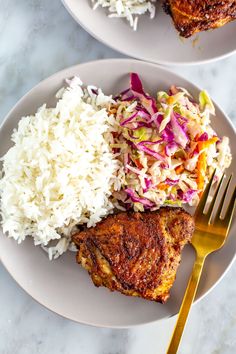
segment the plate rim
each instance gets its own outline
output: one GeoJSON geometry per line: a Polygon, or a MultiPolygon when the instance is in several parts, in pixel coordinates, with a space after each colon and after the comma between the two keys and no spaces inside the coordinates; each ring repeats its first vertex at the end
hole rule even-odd
{"type": "MultiPolygon", "coordinates": [[[[173,74],[178,78],[183,79],[188,83],[194,86],[197,90],[201,90],[201,87],[200,87],[191,81],[167,68],[160,65],[145,61],[141,61],[136,59],[128,58],[110,58],[108,59],[102,59],[89,61],[74,65],[63,69],[51,75],[40,81],[23,95],[14,105],[6,115],[0,125],[0,130],[1,130],[15,109],[32,91],[36,89],[42,84],[48,80],[51,80],[58,75],[64,75],[69,70],[77,70],[77,67],[80,71],[83,66],[98,64],[100,63],[109,62],[116,63],[121,61],[123,62],[127,62],[127,65],[132,63],[157,68],[162,71],[173,74]]],[[[43,302],[36,298],[22,286],[12,273],[8,270],[8,266],[2,261],[0,253],[0,261],[3,266],[7,271],[16,283],[35,301],[50,311],[62,317],[72,321],[80,324],[92,326],[100,328],[120,329],[129,328],[134,328],[138,326],[151,324],[161,321],[167,320],[177,315],[178,313],[158,319],[147,321],[141,321],[138,323],[126,325],[101,325],[96,322],[88,321],[87,322],[83,320],[79,321],[75,318],[70,317],[60,312],[54,310],[49,307],[43,302]]],[[[217,280],[205,293],[201,295],[198,299],[194,300],[193,305],[197,304],[197,303],[203,299],[218,285],[227,273],[231,268],[233,264],[236,260],[236,249],[233,257],[227,267],[221,275],[217,280]]],[[[220,106],[213,100],[214,104],[222,114],[229,124],[232,130],[236,135],[236,130],[232,122],[229,117],[220,106]]]]}
{"type": "Polygon", "coordinates": [[[92,31],[91,31],[89,27],[84,24],[73,11],[69,5],[68,6],[67,0],[61,0],[62,3],[65,8],[71,16],[75,21],[78,24],[88,33],[95,39],[103,44],[119,53],[137,60],[140,60],[158,65],[169,66],[174,66],[178,67],[199,65],[208,64],[222,60],[230,57],[235,54],[236,54],[236,48],[228,52],[208,59],[189,61],[181,61],[181,62],[161,60],[155,61],[151,59],[148,59],[142,56],[137,56],[129,53],[124,50],[120,49],[118,49],[113,45],[109,43],[105,40],[96,35],[97,34],[92,31]]]}

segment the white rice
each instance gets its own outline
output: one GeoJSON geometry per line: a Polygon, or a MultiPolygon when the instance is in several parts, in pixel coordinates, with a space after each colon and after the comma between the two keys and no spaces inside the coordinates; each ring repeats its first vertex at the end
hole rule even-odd
{"type": "Polygon", "coordinates": [[[41,245],[48,250],[50,259],[56,258],[69,248],[71,232],[76,225],[85,223],[89,227],[93,226],[112,210],[113,206],[109,198],[114,190],[119,190],[120,186],[119,180],[116,176],[120,167],[111,150],[110,145],[113,141],[111,124],[114,125],[113,118],[108,116],[106,108],[112,101],[111,96],[106,96],[99,90],[96,96],[92,91],[92,86],[83,91],[79,78],[74,78],[67,89],[60,90],[58,104],[53,108],[48,108],[44,104],[35,115],[23,117],[12,135],[13,146],[2,159],[3,163],[2,177],[0,183],[1,212],[3,232],[20,243],[28,236],[33,237],[35,245],[41,245]],[[52,240],[56,240],[54,245],[50,248],[52,240]]]}
{"type": "Polygon", "coordinates": [[[156,0],[91,0],[93,4],[93,9],[95,10],[100,6],[104,8],[108,8],[109,13],[108,17],[113,18],[111,17],[125,18],[129,23],[131,27],[135,30],[137,29],[138,21],[139,16],[147,12],[150,14],[151,19],[155,17],[155,6],[156,0]]]}

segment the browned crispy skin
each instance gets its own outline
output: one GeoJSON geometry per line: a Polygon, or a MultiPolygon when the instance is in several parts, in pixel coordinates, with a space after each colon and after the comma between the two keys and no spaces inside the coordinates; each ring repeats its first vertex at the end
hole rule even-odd
{"type": "Polygon", "coordinates": [[[162,208],[156,212],[137,213],[133,212],[127,213],[123,212],[109,216],[94,227],[73,235],[73,240],[78,248],[77,257],[77,262],[81,264],[90,274],[95,285],[99,286],[103,285],[113,291],[116,290],[126,295],[137,296],[164,303],[168,299],[170,289],[175,279],[177,270],[181,257],[181,251],[185,244],[190,241],[194,228],[194,222],[192,217],[181,208],[162,208]]]}
{"type": "Polygon", "coordinates": [[[180,35],[187,38],[196,33],[202,31],[214,28],[220,27],[233,20],[236,18],[236,0],[221,0],[223,1],[215,0],[164,0],[164,10],[172,17],[175,27],[179,31],[180,35]]]}

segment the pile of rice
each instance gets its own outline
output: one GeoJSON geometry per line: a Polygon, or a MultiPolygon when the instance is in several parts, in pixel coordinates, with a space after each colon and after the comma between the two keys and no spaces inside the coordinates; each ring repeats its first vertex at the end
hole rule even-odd
{"type": "Polygon", "coordinates": [[[23,117],[12,135],[13,146],[2,159],[3,163],[2,176],[0,183],[1,213],[3,231],[20,243],[28,236],[32,236],[36,245],[41,245],[48,250],[50,259],[56,258],[68,249],[70,242],[70,233],[76,225],[85,223],[89,227],[93,226],[114,209],[109,198],[114,190],[119,190],[120,184],[116,174],[122,169],[111,150],[110,145],[113,141],[112,131],[114,123],[107,113],[107,108],[112,102],[111,96],[106,96],[98,89],[94,95],[96,88],[90,87],[82,89],[82,83],[78,78],[74,78],[70,83],[69,87],[60,91],[57,96],[59,100],[55,108],[48,108],[44,104],[35,115],[23,117]],[[51,240],[57,240],[52,247],[51,240]]]}
{"type": "Polygon", "coordinates": [[[113,17],[123,18],[127,19],[131,27],[135,30],[137,29],[138,20],[139,16],[147,12],[150,14],[150,19],[154,18],[155,14],[155,6],[156,0],[91,0],[93,4],[93,9],[97,9],[100,6],[108,9],[109,13],[108,17],[112,18],[113,17]]]}

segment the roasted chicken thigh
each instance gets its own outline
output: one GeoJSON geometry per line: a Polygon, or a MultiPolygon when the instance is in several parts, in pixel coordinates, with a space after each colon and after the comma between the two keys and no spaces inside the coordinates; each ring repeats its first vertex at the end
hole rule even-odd
{"type": "Polygon", "coordinates": [[[170,14],[173,20],[175,26],[178,31],[182,37],[189,37],[194,34],[198,32],[219,27],[220,27],[233,20],[236,19],[236,0],[224,0],[222,1],[216,0],[165,0],[163,6],[165,11],[170,14]]]}
{"type": "Polygon", "coordinates": [[[163,303],[168,299],[170,289],[174,282],[181,257],[181,252],[185,244],[190,241],[194,230],[194,222],[192,217],[181,208],[167,208],[162,208],[155,212],[147,212],[143,213],[135,212],[121,212],[117,214],[109,216],[94,227],[85,230],[78,233],[73,236],[73,240],[78,249],[77,256],[77,262],[87,269],[93,281],[96,286],[104,286],[113,291],[116,290],[126,295],[137,296],[163,303]]]}

